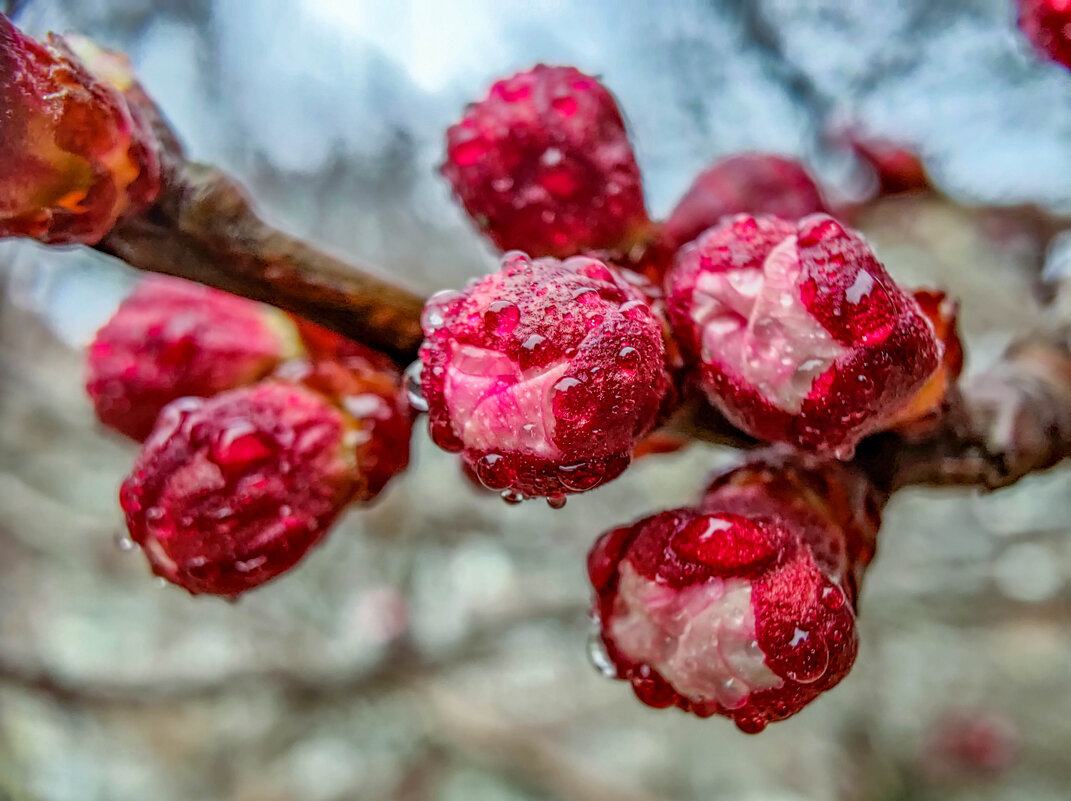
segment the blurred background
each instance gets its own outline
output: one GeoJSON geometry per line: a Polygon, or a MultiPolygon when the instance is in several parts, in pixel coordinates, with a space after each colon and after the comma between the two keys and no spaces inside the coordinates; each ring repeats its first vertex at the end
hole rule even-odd
{"type": "MultiPolygon", "coordinates": [[[[470,488],[454,462],[417,433],[414,464],[371,510],[352,512],[296,572],[232,604],[160,586],[124,538],[116,495],[135,448],[96,426],[82,387],[82,349],[137,276],[100,255],[3,242],[0,256],[0,799],[15,801],[520,801],[1065,799],[1071,796],[1071,470],[1056,469],[996,494],[915,489],[895,496],[861,600],[861,653],[851,676],[796,717],[749,738],[724,719],[703,720],[639,705],[627,685],[603,679],[589,663],[585,552],[596,535],[615,524],[693,499],[707,474],[735,456],[704,446],[640,461],[623,478],[554,512],[536,501],[514,508],[470,488]]],[[[628,116],[653,215],[665,214],[703,165],[732,151],[766,150],[799,156],[839,196],[858,191],[859,165],[827,145],[829,126],[844,119],[919,151],[944,196],[893,198],[872,205],[858,221],[893,274],[905,282],[939,284],[962,299],[969,372],[989,365],[1012,336],[1035,322],[1046,279],[1059,270],[1020,218],[980,208],[1030,203],[1071,210],[1071,73],[1036,58],[1015,28],[1013,0],[816,0],[509,2],[498,0],[26,0],[6,4],[27,32],[77,30],[128,53],[194,158],[223,165],[245,181],[270,220],[427,293],[490,269],[493,254],[471,230],[436,172],[445,127],[496,78],[541,61],[572,64],[603,77],[628,116]]]]}

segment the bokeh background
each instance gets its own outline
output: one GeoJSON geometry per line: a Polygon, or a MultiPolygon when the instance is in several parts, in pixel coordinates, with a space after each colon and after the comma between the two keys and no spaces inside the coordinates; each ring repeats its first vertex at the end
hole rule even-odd
{"type": "MultiPolygon", "coordinates": [[[[796,717],[749,738],[721,718],[704,721],[639,705],[626,685],[604,679],[588,663],[584,554],[599,531],[649,512],[691,501],[709,472],[735,456],[706,446],[642,460],[621,479],[554,512],[538,502],[511,507],[471,489],[452,460],[416,433],[414,465],[372,510],[352,512],[296,572],[232,604],[160,586],[124,538],[115,495],[134,448],[96,426],[82,390],[82,348],[137,277],[103,256],[4,242],[0,255],[0,799],[15,801],[519,801],[1067,799],[1071,790],[1071,470],[1052,470],[997,494],[912,489],[894,498],[861,600],[861,654],[849,679],[796,717]]],[[[490,0],[22,0],[16,21],[33,34],[74,29],[127,52],[195,158],[220,164],[245,180],[267,216],[288,229],[427,292],[489,270],[493,256],[468,226],[436,172],[443,129],[492,79],[540,61],[571,63],[603,77],[626,111],[654,214],[666,213],[700,167],[719,155],[753,148],[798,155],[840,196],[858,191],[859,166],[827,144],[829,125],[848,119],[917,148],[946,197],[883,200],[858,221],[893,274],[908,283],[937,283],[961,297],[970,371],[988,365],[1012,336],[1035,322],[1047,279],[1060,270],[1018,218],[978,208],[1029,203],[1071,209],[1071,73],[1037,60],[1015,30],[1013,0],[814,0],[513,2],[490,0]]]]}

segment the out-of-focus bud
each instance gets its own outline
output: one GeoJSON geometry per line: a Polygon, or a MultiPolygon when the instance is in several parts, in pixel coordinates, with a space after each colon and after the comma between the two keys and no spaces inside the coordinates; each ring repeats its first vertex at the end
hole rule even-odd
{"type": "Polygon", "coordinates": [[[97,334],[87,353],[87,391],[103,424],[139,441],[149,435],[162,408],[175,399],[186,396],[207,397],[251,383],[270,373],[283,359],[298,354],[296,334],[284,315],[268,306],[180,279],[157,276],[144,279],[97,334]]]}
{"type": "Polygon", "coordinates": [[[742,153],[717,162],[701,172],[662,225],[662,237],[671,251],[675,251],[721,221],[723,217],[744,213],[752,215],[772,215],[793,222],[810,214],[827,211],[821,192],[814,180],[799,162],[782,156],[762,153],[742,153]]]}
{"type": "Polygon", "coordinates": [[[161,177],[157,143],[146,120],[128,104],[122,93],[87,67],[61,37],[49,36],[43,43],[26,36],[0,14],[0,237],[22,236],[53,244],[96,244],[123,215],[139,211],[152,203],[160,190],[161,177]]]}
{"type": "Polygon", "coordinates": [[[1018,0],[1018,25],[1039,55],[1071,69],[1071,5],[1064,0],[1018,0]]]}

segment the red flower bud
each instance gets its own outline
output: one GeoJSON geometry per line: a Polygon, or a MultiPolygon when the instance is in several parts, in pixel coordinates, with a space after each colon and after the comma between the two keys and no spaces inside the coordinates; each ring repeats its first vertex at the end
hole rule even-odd
{"type": "Polygon", "coordinates": [[[1039,55],[1071,68],[1071,4],[1064,0],[1018,0],[1018,25],[1039,55]]]}
{"type": "Polygon", "coordinates": [[[741,730],[755,734],[771,722],[789,717],[846,676],[856,656],[855,606],[858,580],[872,554],[879,513],[863,480],[838,464],[803,461],[747,465],[717,480],[698,508],[663,512],[601,536],[587,560],[602,641],[617,677],[631,682],[638,699],[656,708],[675,706],[703,717],[718,714],[731,717],[741,730]],[[832,498],[816,494],[832,488],[832,498]]]}
{"type": "Polygon", "coordinates": [[[626,250],[646,229],[648,221],[644,206],[640,175],[621,115],[613,96],[597,80],[573,68],[538,65],[532,69],[494,83],[485,99],[468,107],[462,120],[447,130],[447,159],[440,170],[452,185],[457,198],[488,238],[502,250],[519,249],[536,256],[568,257],[589,249],[626,250]]]}
{"type": "Polygon", "coordinates": [[[92,74],[61,38],[51,36],[42,44],[26,36],[0,14],[0,119],[4,120],[0,141],[0,236],[27,236],[49,243],[97,243],[123,214],[139,211],[153,202],[160,189],[160,167],[156,144],[148,124],[112,85],[92,74]]]}
{"type": "Polygon", "coordinates": [[[300,318],[294,318],[309,356],[284,363],[275,374],[276,378],[300,384],[321,394],[341,408],[356,426],[350,437],[354,441],[356,465],[354,500],[366,502],[377,496],[390,479],[405,469],[409,460],[413,413],[403,389],[399,371],[387,357],[362,345],[300,318]]]}
{"type": "Polygon", "coordinates": [[[340,410],[317,394],[297,386],[270,382],[226,392],[209,399],[182,398],[165,408],[121,489],[120,498],[131,537],[145,552],[154,573],[194,593],[233,596],[263,584],[295,565],[322,537],[353,494],[356,475],[352,435],[356,429],[340,410]]]}
{"type": "Polygon", "coordinates": [[[101,423],[140,441],[150,433],[162,407],[183,396],[206,397],[254,382],[269,373],[294,345],[285,341],[286,321],[279,313],[258,303],[183,280],[157,276],[143,280],[96,335],[87,352],[87,389],[101,423]]]}
{"type": "Polygon", "coordinates": [[[924,165],[915,151],[897,143],[878,137],[867,137],[852,131],[847,134],[848,143],[855,152],[873,170],[875,194],[885,195],[926,191],[932,187],[924,165]]]}
{"type": "Polygon", "coordinates": [[[594,258],[576,257],[563,262],[550,259],[532,261],[521,253],[507,254],[500,270],[469,285],[463,292],[441,292],[428,301],[423,318],[425,341],[421,349],[423,394],[429,410],[431,436],[440,447],[461,453],[487,487],[529,496],[551,496],[588,490],[619,475],[629,463],[633,443],[653,427],[670,390],[661,325],[641,291],[594,258]]]}
{"type": "Polygon", "coordinates": [[[861,236],[826,215],[813,215],[793,224],[776,218],[740,215],[715,226],[679,252],[667,281],[667,302],[678,343],[697,366],[698,378],[708,397],[737,426],[756,437],[847,457],[863,436],[881,427],[882,421],[906,404],[938,366],[942,348],[918,304],[892,281],[861,236]]]}
{"type": "Polygon", "coordinates": [[[810,214],[826,211],[820,189],[801,164],[794,160],[776,155],[760,153],[743,153],[719,161],[702,172],[677,204],[663,224],[662,234],[671,249],[675,250],[694,239],[707,229],[719,223],[723,217],[743,213],[754,215],[771,215],[794,221],[810,214]]]}

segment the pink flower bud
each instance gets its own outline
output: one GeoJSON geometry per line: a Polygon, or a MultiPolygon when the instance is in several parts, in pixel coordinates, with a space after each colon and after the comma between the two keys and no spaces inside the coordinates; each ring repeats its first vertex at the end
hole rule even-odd
{"type": "Polygon", "coordinates": [[[1038,53],[1043,57],[1061,64],[1066,67],[1071,67],[1071,4],[1064,0],[1018,0],[1018,25],[1038,53]]]}
{"type": "Polygon", "coordinates": [[[813,179],[797,161],[785,157],[762,153],[743,153],[726,158],[710,166],[699,175],[663,224],[663,237],[673,251],[693,240],[708,228],[719,223],[723,217],[743,213],[754,215],[771,215],[794,221],[810,214],[827,211],[820,190],[813,179]]]}
{"type": "Polygon", "coordinates": [[[759,732],[770,722],[790,717],[846,676],[858,651],[854,616],[858,581],[872,554],[879,513],[861,479],[838,464],[772,462],[746,466],[719,478],[698,508],[663,512],[602,535],[587,560],[603,646],[618,678],[630,681],[639,700],[658,708],[675,706],[703,717],[718,714],[730,717],[744,732],[759,732]],[[811,478],[811,469],[830,474],[811,478]],[[833,498],[816,494],[832,488],[833,498]]]}
{"type": "Polygon", "coordinates": [[[353,494],[356,474],[350,420],[322,396],[297,386],[270,382],[227,392],[209,399],[182,398],[165,408],[121,489],[120,498],[131,536],[147,556],[154,573],[194,594],[236,595],[269,581],[295,565],[322,537],[353,494]]]}
{"type": "Polygon", "coordinates": [[[486,99],[469,106],[462,120],[447,130],[447,158],[441,169],[462,205],[488,238],[502,250],[519,249],[536,256],[568,257],[591,249],[627,250],[633,240],[644,235],[648,222],[643,199],[640,175],[618,106],[610,93],[597,80],[571,67],[538,66],[493,84],[486,99]]]}
{"type": "Polygon", "coordinates": [[[288,324],[282,315],[258,303],[183,280],[156,276],[143,280],[96,335],[87,352],[87,389],[101,423],[139,441],[149,435],[162,407],[183,396],[206,397],[253,382],[270,373],[295,343],[285,341],[288,324]]]}
{"type": "Polygon", "coordinates": [[[848,457],[861,437],[881,427],[883,420],[907,404],[938,366],[942,350],[932,327],[913,298],[893,282],[861,236],[826,215],[812,215],[793,224],[776,218],[739,215],[711,228],[679,252],[667,280],[667,301],[678,344],[696,367],[697,377],[710,400],[737,426],[759,439],[787,442],[801,448],[848,457]]]}
{"type": "Polygon", "coordinates": [[[595,258],[577,257],[561,262],[551,259],[531,260],[521,253],[507,254],[499,271],[470,284],[463,292],[441,292],[428,301],[423,318],[425,341],[421,349],[423,394],[429,410],[431,436],[440,447],[461,453],[487,487],[529,496],[552,496],[588,490],[619,475],[629,463],[633,443],[653,427],[670,390],[661,324],[642,292],[595,258]]]}

